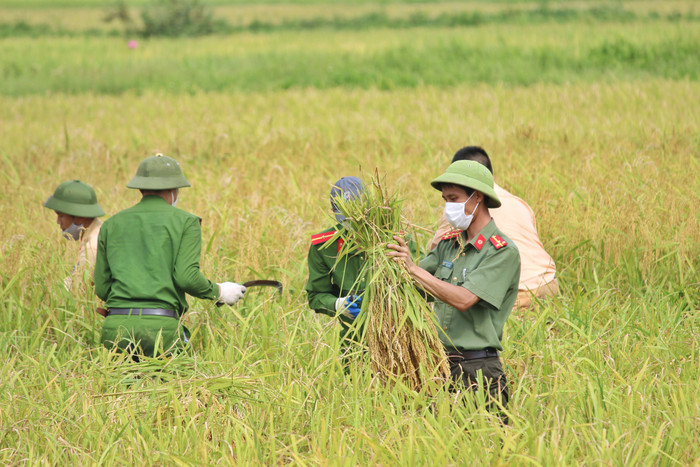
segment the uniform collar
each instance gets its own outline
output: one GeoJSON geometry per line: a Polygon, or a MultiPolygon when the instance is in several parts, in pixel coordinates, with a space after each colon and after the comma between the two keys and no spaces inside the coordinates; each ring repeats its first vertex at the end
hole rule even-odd
{"type": "Polygon", "coordinates": [[[144,195],[140,201],[139,204],[156,204],[163,203],[166,205],[170,206],[170,204],[166,200],[159,196],[155,195],[144,195]]]}
{"type": "MultiPolygon", "coordinates": [[[[477,233],[466,245],[470,245],[478,251],[480,252],[483,248],[491,236],[497,233],[497,227],[493,219],[491,219],[488,224],[477,233]]],[[[462,235],[466,237],[466,231],[464,231],[462,235]]]]}

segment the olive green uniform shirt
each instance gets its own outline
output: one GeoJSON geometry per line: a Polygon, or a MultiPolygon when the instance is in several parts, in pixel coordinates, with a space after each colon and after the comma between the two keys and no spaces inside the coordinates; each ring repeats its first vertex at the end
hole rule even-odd
{"type": "Polygon", "coordinates": [[[200,219],[196,216],[174,207],[158,196],[144,196],[138,204],[116,214],[103,223],[98,239],[98,249],[94,274],[96,294],[106,302],[107,308],[164,308],[183,313],[187,310],[186,293],[199,298],[214,299],[218,298],[218,286],[203,276],[200,270],[201,236],[200,219]]]}
{"type": "Polygon", "coordinates": [[[420,262],[420,266],[439,279],[467,289],[480,299],[476,304],[463,312],[439,300],[434,304],[439,326],[438,333],[447,350],[481,350],[489,347],[502,350],[501,341],[504,324],[510,313],[517,296],[520,271],[520,257],[516,246],[497,227],[492,219],[475,237],[466,243],[466,231],[452,238],[444,239],[420,262]],[[460,242],[465,245],[460,248],[460,242]]]}
{"type": "MultiPolygon", "coordinates": [[[[312,244],[309,249],[308,260],[309,277],[306,286],[309,305],[315,312],[336,317],[335,302],[337,298],[353,294],[359,295],[365,290],[365,281],[361,280],[355,285],[364,262],[363,255],[356,252],[341,256],[339,254],[344,243],[341,237],[332,242],[328,241],[341,226],[337,226],[312,236],[312,244]]],[[[340,315],[343,325],[352,321],[340,315]]]]}

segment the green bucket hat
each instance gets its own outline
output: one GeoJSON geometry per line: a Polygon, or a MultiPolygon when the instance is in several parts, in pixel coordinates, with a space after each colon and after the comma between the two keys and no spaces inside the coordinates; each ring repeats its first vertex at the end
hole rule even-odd
{"type": "Polygon", "coordinates": [[[105,215],[105,213],[98,203],[96,194],[92,187],[78,180],[73,180],[62,183],[58,186],[52,196],[50,196],[44,204],[44,207],[69,215],[79,217],[93,218],[105,215]]]}
{"type": "Polygon", "coordinates": [[[443,184],[451,184],[473,189],[482,193],[487,197],[486,202],[486,206],[490,208],[496,208],[501,206],[501,202],[495,192],[493,176],[485,166],[476,162],[472,161],[461,160],[453,163],[446,169],[445,173],[434,179],[431,184],[436,190],[441,190],[443,184]]]}
{"type": "Polygon", "coordinates": [[[134,177],[127,183],[126,188],[150,190],[163,190],[187,187],[192,186],[184,176],[178,162],[171,158],[162,154],[157,154],[147,158],[141,162],[134,177]]]}

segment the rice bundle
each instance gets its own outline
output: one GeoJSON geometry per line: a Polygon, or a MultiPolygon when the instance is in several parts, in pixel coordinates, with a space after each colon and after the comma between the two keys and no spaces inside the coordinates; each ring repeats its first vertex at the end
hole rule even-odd
{"type": "Polygon", "coordinates": [[[396,243],[392,236],[404,233],[404,223],[400,214],[401,201],[382,188],[379,177],[376,173],[362,195],[354,201],[337,200],[336,204],[345,218],[346,240],[340,254],[345,255],[358,248],[365,256],[364,268],[359,277],[367,277],[367,284],[361,305],[362,311],[354,323],[361,329],[368,347],[372,368],[385,381],[400,380],[415,390],[420,390],[430,381],[444,381],[451,375],[443,346],[438,337],[434,314],[422,294],[416,287],[403,264],[386,256],[388,243],[396,243]]]}

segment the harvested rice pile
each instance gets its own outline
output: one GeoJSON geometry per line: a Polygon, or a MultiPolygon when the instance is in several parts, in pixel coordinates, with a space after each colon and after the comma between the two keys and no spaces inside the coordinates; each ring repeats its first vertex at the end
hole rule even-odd
{"type": "Polygon", "coordinates": [[[401,201],[383,189],[379,175],[375,175],[360,198],[353,201],[338,200],[337,206],[346,218],[345,225],[349,238],[340,254],[348,254],[354,247],[365,253],[366,259],[363,273],[359,277],[367,277],[367,287],[364,293],[361,307],[362,311],[354,323],[364,331],[364,341],[368,345],[372,368],[386,381],[398,379],[418,391],[429,381],[443,381],[451,376],[443,346],[438,337],[433,312],[420,291],[416,287],[402,263],[398,263],[386,256],[388,243],[395,243],[393,236],[405,231],[400,211],[401,201]]]}

